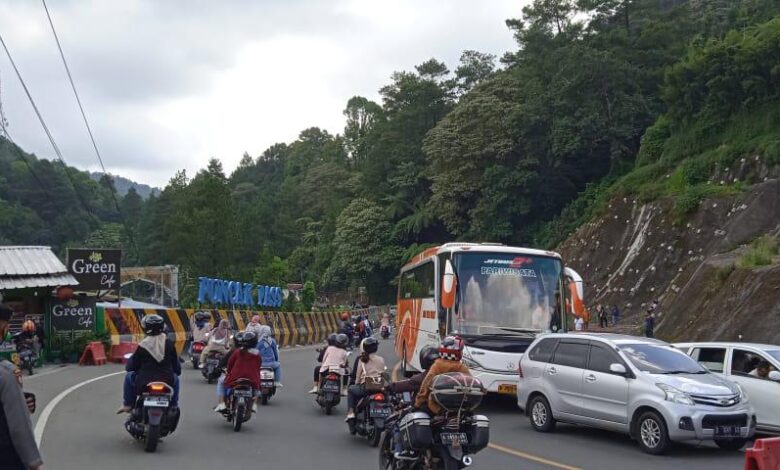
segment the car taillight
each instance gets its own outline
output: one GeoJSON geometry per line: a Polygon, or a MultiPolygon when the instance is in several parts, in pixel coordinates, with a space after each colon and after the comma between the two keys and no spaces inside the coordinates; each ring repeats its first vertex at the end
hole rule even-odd
{"type": "Polygon", "coordinates": [[[385,399],[385,398],[384,394],[379,393],[372,395],[371,399],[372,398],[375,401],[384,401],[385,399]]]}
{"type": "Polygon", "coordinates": [[[155,392],[160,393],[165,391],[165,385],[158,383],[154,383],[149,385],[149,389],[151,392],[155,392]]]}
{"type": "Polygon", "coordinates": [[[520,378],[522,378],[524,377],[522,367],[522,358],[519,362],[518,360],[518,374],[520,378]]]}

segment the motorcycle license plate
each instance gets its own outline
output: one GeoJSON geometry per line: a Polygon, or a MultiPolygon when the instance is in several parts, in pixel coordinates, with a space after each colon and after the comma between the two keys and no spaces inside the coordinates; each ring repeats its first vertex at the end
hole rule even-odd
{"type": "Polygon", "coordinates": [[[740,437],[741,433],[740,427],[735,425],[719,425],[715,427],[714,434],[717,437],[740,437]]]}
{"type": "Polygon", "coordinates": [[[235,390],[234,392],[234,396],[239,397],[252,397],[252,395],[253,395],[251,390],[235,390]]]}
{"type": "Polygon", "coordinates": [[[324,392],[336,393],[340,392],[340,387],[338,384],[334,383],[325,383],[322,388],[324,392]]]}
{"type": "Polygon", "coordinates": [[[459,433],[441,433],[440,436],[441,443],[444,445],[460,445],[467,444],[467,437],[466,433],[461,432],[459,433]]]}
{"type": "Polygon", "coordinates": [[[369,416],[372,418],[385,418],[391,416],[391,408],[387,407],[371,407],[369,410],[369,416]]]}
{"type": "Polygon", "coordinates": [[[271,371],[261,371],[260,377],[264,380],[273,380],[274,378],[274,373],[271,371]]]}
{"type": "Polygon", "coordinates": [[[261,388],[273,388],[274,386],[274,382],[271,380],[262,380],[261,383],[261,388]]]}
{"type": "Polygon", "coordinates": [[[144,406],[151,407],[168,407],[169,401],[167,397],[146,397],[144,400],[144,406]]]}

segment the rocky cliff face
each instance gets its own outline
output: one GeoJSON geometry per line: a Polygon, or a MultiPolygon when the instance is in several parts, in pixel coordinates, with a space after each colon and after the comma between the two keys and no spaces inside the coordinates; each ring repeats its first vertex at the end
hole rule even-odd
{"type": "Polygon", "coordinates": [[[770,265],[754,268],[740,268],[738,260],[748,249],[747,245],[761,235],[780,236],[780,169],[766,167],[758,156],[744,159],[734,166],[713,177],[710,184],[743,181],[751,183],[744,192],[731,196],[704,200],[696,212],[683,220],[673,214],[671,200],[663,199],[645,204],[632,197],[614,198],[602,215],[583,226],[558,247],[566,262],[584,277],[586,284],[586,304],[591,307],[599,303],[620,306],[624,323],[625,332],[640,334],[643,314],[648,303],[655,299],[660,300],[660,314],[656,321],[656,336],[670,341],[693,340],[742,340],[780,344],[780,258],[770,265]]]}

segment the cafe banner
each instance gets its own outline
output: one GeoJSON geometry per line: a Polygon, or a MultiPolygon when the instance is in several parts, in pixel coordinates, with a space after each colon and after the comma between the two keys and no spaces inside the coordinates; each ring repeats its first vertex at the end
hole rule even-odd
{"type": "Polygon", "coordinates": [[[75,297],[68,300],[52,300],[50,304],[50,324],[52,331],[59,333],[66,332],[89,331],[94,331],[96,323],[96,298],[92,297],[75,297]]]}
{"type": "Polygon", "coordinates": [[[67,249],[67,262],[68,272],[74,276],[79,283],[79,290],[94,291],[106,290],[104,291],[118,290],[120,286],[121,250],[113,249],[67,249]]]}

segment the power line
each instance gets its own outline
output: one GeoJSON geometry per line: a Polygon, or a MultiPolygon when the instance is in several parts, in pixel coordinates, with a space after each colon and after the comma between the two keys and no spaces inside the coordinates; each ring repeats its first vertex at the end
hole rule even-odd
{"type": "Polygon", "coordinates": [[[109,179],[109,189],[116,209],[128,234],[128,237],[135,252],[137,258],[140,258],[140,254],[134,238],[133,231],[128,225],[126,220],[122,213],[118,200],[116,192],[111,175],[107,172],[87,117],[66,59],[50,13],[45,0],[41,0],[44,8],[61,58],[73,92],[94,150],[104,175],[109,179]]]}

